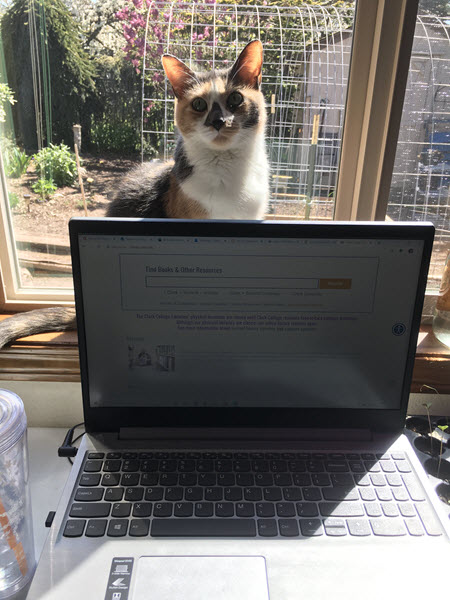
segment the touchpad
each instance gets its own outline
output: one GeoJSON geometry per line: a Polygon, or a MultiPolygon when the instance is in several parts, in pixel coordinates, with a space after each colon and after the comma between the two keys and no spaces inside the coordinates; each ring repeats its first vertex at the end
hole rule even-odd
{"type": "Polygon", "coordinates": [[[265,559],[261,556],[145,556],[138,559],[136,580],[132,596],[133,600],[236,600],[242,598],[249,600],[269,600],[265,559]]]}

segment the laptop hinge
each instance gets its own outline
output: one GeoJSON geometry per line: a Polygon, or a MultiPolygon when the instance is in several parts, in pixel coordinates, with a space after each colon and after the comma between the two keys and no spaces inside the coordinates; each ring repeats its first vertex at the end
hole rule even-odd
{"type": "Polygon", "coordinates": [[[371,430],[365,429],[331,429],[271,428],[264,429],[260,428],[142,428],[120,428],[119,433],[119,439],[126,440],[162,440],[166,441],[173,440],[194,440],[215,441],[220,440],[265,441],[319,441],[323,440],[344,441],[348,440],[369,441],[373,438],[371,430]]]}

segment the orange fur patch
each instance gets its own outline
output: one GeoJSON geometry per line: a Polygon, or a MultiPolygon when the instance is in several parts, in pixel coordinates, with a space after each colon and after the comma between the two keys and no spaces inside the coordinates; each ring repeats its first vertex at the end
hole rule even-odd
{"type": "Polygon", "coordinates": [[[192,199],[183,192],[176,179],[172,174],[170,180],[170,186],[166,196],[166,210],[168,218],[181,219],[206,219],[210,218],[208,212],[196,201],[192,199]]]}

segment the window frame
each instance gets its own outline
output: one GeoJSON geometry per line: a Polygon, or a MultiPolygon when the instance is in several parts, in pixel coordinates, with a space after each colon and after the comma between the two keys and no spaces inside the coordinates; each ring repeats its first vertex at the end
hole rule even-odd
{"type": "MultiPolygon", "coordinates": [[[[344,122],[340,156],[334,220],[347,221],[367,221],[384,220],[387,206],[405,92],[419,0],[357,0],[344,122]]],[[[74,303],[72,290],[28,289],[19,287],[15,273],[18,262],[7,199],[7,185],[0,156],[1,185],[0,214],[0,311],[19,311],[58,304],[70,305],[74,303]]],[[[426,306],[425,314],[431,314],[431,306],[426,306]]]]}

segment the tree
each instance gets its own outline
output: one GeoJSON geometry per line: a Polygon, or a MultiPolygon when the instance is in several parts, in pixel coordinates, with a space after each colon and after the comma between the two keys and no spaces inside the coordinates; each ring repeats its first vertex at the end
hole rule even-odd
{"type": "MultiPolygon", "coordinates": [[[[44,93],[45,119],[53,125],[47,128],[47,141],[72,143],[72,125],[79,120],[83,103],[87,93],[95,88],[94,80],[95,70],[80,42],[80,30],[63,1],[57,0],[14,0],[3,16],[1,22],[1,31],[3,40],[8,81],[18,101],[13,111],[16,129],[20,140],[27,150],[36,150],[38,146],[34,97],[40,90],[33,86],[33,73],[30,42],[30,26],[36,40],[42,65],[49,67],[50,77],[50,87],[44,93]]],[[[44,70],[43,84],[47,81],[44,70]]]]}

